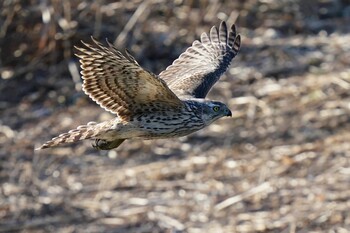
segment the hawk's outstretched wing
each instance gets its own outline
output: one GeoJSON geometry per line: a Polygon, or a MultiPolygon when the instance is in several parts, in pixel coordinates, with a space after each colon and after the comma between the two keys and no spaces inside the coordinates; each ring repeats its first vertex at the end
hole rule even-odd
{"type": "Polygon", "coordinates": [[[87,48],[75,48],[81,52],[77,55],[80,59],[82,71],[83,87],[84,92],[92,99],[105,109],[116,114],[123,119],[127,120],[134,115],[157,109],[168,109],[173,107],[177,108],[183,105],[182,101],[167,87],[166,83],[155,75],[143,69],[126,50],[126,57],[112,45],[108,43],[109,47],[106,47],[92,38],[94,45],[92,45],[82,42],[87,48]]]}
{"type": "Polygon", "coordinates": [[[197,40],[177,59],[165,70],[158,75],[164,80],[165,80],[171,90],[175,92],[179,96],[186,96],[198,98],[204,98],[215,83],[228,68],[232,59],[236,56],[239,50],[241,41],[240,39],[240,35],[236,35],[235,25],[232,25],[231,29],[228,33],[227,27],[225,22],[221,22],[219,30],[215,26],[211,28],[209,37],[205,32],[201,36],[201,42],[197,40]]]}

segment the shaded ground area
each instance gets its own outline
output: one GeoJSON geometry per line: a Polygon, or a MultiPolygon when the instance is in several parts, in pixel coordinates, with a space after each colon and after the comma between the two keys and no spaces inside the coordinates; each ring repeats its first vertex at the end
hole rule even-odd
{"type": "Polygon", "coordinates": [[[0,232],[258,232],[350,232],[350,24],[350,1],[311,1],[274,0],[268,1],[175,1],[171,3],[163,1],[27,1],[1,1],[0,56],[0,232]],[[211,26],[219,24],[220,20],[227,20],[229,24],[236,23],[243,42],[241,51],[226,74],[210,93],[208,97],[227,103],[233,111],[233,118],[220,120],[198,133],[180,139],[147,141],[133,140],[126,142],[117,150],[106,152],[93,150],[88,141],[61,148],[57,148],[34,153],[33,149],[52,137],[90,121],[100,121],[112,118],[82,93],[77,60],[74,56],[73,45],[79,45],[81,39],[88,41],[91,35],[101,40],[107,38],[121,49],[128,48],[142,66],[158,74],[204,32],[208,32],[211,26]]]}

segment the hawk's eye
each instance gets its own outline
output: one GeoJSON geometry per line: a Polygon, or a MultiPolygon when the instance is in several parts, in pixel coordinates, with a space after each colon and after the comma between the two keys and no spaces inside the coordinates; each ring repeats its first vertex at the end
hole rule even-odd
{"type": "Polygon", "coordinates": [[[218,106],[214,106],[213,108],[214,112],[218,112],[220,109],[220,107],[218,106]]]}

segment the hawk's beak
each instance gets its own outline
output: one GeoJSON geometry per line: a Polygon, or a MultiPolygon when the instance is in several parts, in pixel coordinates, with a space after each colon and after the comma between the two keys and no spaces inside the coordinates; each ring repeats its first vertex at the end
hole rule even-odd
{"type": "Polygon", "coordinates": [[[226,116],[228,116],[232,117],[232,112],[229,110],[228,109],[226,116]]]}

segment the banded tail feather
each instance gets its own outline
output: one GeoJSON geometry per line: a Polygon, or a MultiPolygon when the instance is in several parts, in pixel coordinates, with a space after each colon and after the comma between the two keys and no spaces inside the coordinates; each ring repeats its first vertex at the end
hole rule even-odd
{"type": "Polygon", "coordinates": [[[83,125],[79,126],[75,129],[69,131],[69,132],[58,135],[60,136],[55,137],[48,141],[38,148],[34,149],[39,150],[57,146],[63,144],[67,143],[71,143],[86,139],[92,139],[96,137],[101,131],[101,124],[97,124],[96,122],[90,122],[86,125],[83,125]]]}

